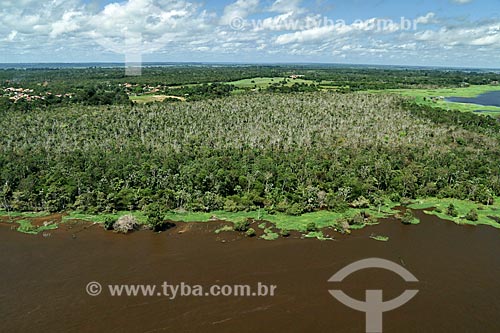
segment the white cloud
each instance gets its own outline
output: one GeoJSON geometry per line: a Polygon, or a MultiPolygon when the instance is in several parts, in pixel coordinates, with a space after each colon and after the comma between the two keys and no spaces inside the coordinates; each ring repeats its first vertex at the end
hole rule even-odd
{"type": "Polygon", "coordinates": [[[303,13],[307,11],[306,9],[300,7],[300,2],[301,4],[302,0],[276,0],[271,6],[268,10],[272,12],[285,13],[291,13],[298,14],[303,13]]]}
{"type": "Polygon", "coordinates": [[[430,12],[424,16],[417,17],[414,21],[418,24],[422,24],[423,25],[436,23],[438,22],[436,18],[436,14],[434,12],[430,12]]]}
{"type": "Polygon", "coordinates": [[[244,19],[253,13],[257,12],[259,5],[259,0],[237,0],[237,1],[229,5],[224,8],[224,13],[219,22],[223,25],[230,25],[235,18],[239,18],[244,19]]]}
{"type": "Polygon", "coordinates": [[[325,26],[321,27],[318,27],[302,31],[298,31],[293,33],[284,34],[277,37],[275,42],[280,45],[294,43],[301,43],[319,40],[329,37],[335,32],[338,34],[342,32],[336,31],[334,26],[325,26]]]}
{"type": "Polygon", "coordinates": [[[495,48],[499,48],[500,34],[500,23],[489,24],[460,28],[450,28],[444,27],[438,30],[428,30],[416,33],[415,36],[417,41],[425,42],[449,46],[468,45],[483,46],[488,45],[495,46],[495,48]]]}
{"type": "Polygon", "coordinates": [[[7,40],[9,41],[13,41],[17,35],[18,32],[14,30],[8,35],[7,40]]]}
{"type": "Polygon", "coordinates": [[[463,4],[467,4],[472,2],[474,0],[449,0],[453,3],[462,5],[463,4]]]}
{"type": "MultiPolygon", "coordinates": [[[[481,21],[468,21],[464,19],[440,19],[434,11],[414,18],[418,26],[418,31],[408,31],[402,28],[399,20],[384,23],[383,19],[373,18],[342,24],[323,21],[324,13],[316,11],[312,6],[306,11],[299,0],[283,1],[235,0],[224,8],[219,14],[205,10],[200,0],[142,0],[116,1],[101,8],[85,5],[82,0],[60,0],[42,1],[26,0],[10,1],[0,0],[0,42],[0,54],[8,54],[14,59],[23,55],[30,55],[35,59],[45,53],[47,60],[56,61],[56,56],[69,61],[74,61],[73,54],[89,57],[99,54],[114,60],[112,52],[122,54],[128,51],[159,54],[166,57],[174,56],[185,61],[185,55],[203,55],[203,60],[208,53],[216,60],[228,54],[227,59],[243,60],[278,59],[303,56],[308,60],[334,61],[344,58],[355,62],[367,56],[401,59],[411,59],[424,62],[444,61],[446,55],[454,55],[458,58],[473,59],[484,57],[499,64],[500,32],[499,20],[481,21]],[[235,16],[247,20],[246,30],[231,30],[230,23],[235,16]],[[257,25],[250,24],[252,16],[260,19],[257,25]],[[378,27],[379,21],[383,23],[383,30],[378,27]]],[[[336,20],[343,17],[331,17],[336,20]]]]}

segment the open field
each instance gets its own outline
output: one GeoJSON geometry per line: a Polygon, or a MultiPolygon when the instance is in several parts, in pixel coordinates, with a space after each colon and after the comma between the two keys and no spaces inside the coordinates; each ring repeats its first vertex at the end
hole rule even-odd
{"type": "Polygon", "coordinates": [[[273,84],[277,84],[283,82],[286,78],[287,82],[286,86],[291,86],[296,83],[299,84],[313,84],[314,82],[309,80],[305,80],[300,78],[294,79],[282,77],[255,77],[257,78],[238,80],[239,81],[226,82],[224,83],[234,85],[237,89],[260,88],[266,88],[273,84]]]}
{"type": "Polygon", "coordinates": [[[258,87],[256,88],[264,88],[274,83],[278,83],[282,81],[283,81],[284,77],[275,77],[271,78],[267,77],[257,77],[257,78],[238,80],[239,81],[226,82],[224,83],[234,85],[234,86],[239,89],[252,88],[258,87]]]}
{"type": "Polygon", "coordinates": [[[163,102],[163,101],[168,98],[175,99],[182,101],[183,101],[187,100],[183,97],[176,96],[158,95],[142,95],[138,96],[129,96],[130,100],[136,103],[141,104],[149,103],[154,102],[163,102]]]}
{"type": "Polygon", "coordinates": [[[500,86],[496,85],[476,85],[465,88],[453,88],[431,89],[392,89],[377,91],[369,91],[372,93],[395,93],[403,96],[414,97],[417,103],[430,106],[437,107],[448,110],[456,110],[466,112],[473,112],[478,110],[493,111],[490,113],[482,113],[484,114],[497,115],[500,111],[500,107],[489,106],[485,106],[467,103],[459,103],[449,102],[443,99],[450,97],[476,97],[484,93],[495,91],[500,91],[500,86]]]}

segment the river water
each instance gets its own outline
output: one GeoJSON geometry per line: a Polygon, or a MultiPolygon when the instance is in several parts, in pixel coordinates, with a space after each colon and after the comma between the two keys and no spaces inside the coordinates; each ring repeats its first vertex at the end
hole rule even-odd
{"type": "Polygon", "coordinates": [[[400,308],[384,314],[384,332],[500,332],[500,231],[490,227],[458,226],[418,212],[423,221],[418,226],[406,226],[393,219],[332,241],[305,240],[292,238],[273,241],[247,239],[231,233],[215,235],[213,224],[179,225],[173,230],[160,234],[144,231],[125,236],[103,231],[100,227],[65,226],[46,237],[20,234],[5,224],[0,225],[0,332],[343,332],[365,332],[365,314],[348,308],[331,297],[328,290],[338,287],[352,297],[363,300],[366,289],[384,289],[384,300],[390,300],[408,289],[420,289],[415,298],[400,308]],[[164,281],[207,286],[215,284],[255,284],[259,282],[278,285],[275,297],[187,297],[170,300],[163,297],[133,297],[89,296],[84,289],[91,280],[104,284],[160,284],[164,281]],[[410,286],[393,273],[378,269],[369,269],[355,273],[338,286],[326,281],[335,273],[352,262],[371,257],[383,258],[402,264],[420,280],[410,286]],[[389,236],[390,242],[379,242],[368,238],[373,233],[389,236]]]}
{"type": "Polygon", "coordinates": [[[472,98],[462,97],[452,97],[446,98],[446,101],[460,103],[465,103],[481,105],[486,106],[495,106],[500,107],[500,91],[491,91],[493,92],[488,92],[472,98]]]}

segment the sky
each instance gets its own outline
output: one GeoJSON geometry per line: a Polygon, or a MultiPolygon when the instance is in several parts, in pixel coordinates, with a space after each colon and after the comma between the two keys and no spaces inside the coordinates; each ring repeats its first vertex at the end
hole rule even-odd
{"type": "Polygon", "coordinates": [[[126,1],[108,0],[0,0],[0,63],[78,62],[219,62],[254,63],[325,63],[500,68],[500,0],[337,0],[198,0],[130,0],[126,1]]]}

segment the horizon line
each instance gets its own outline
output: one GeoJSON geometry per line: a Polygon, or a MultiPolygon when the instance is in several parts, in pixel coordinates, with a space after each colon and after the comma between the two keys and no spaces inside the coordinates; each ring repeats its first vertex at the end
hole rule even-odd
{"type": "MultiPolygon", "coordinates": [[[[157,64],[185,65],[192,64],[215,65],[238,65],[243,66],[276,65],[274,66],[283,65],[291,66],[296,65],[318,65],[341,66],[374,67],[388,67],[411,68],[444,69],[451,69],[470,70],[474,69],[481,70],[500,70],[500,68],[490,67],[455,66],[431,65],[413,65],[391,64],[379,64],[357,63],[346,63],[324,62],[242,62],[222,61],[218,62],[214,61],[174,61],[170,62],[166,61],[146,61],[142,64],[146,66],[157,64]]],[[[95,61],[73,62],[0,62],[0,65],[16,65],[20,66],[25,65],[103,65],[122,65],[125,67],[126,63],[121,61],[95,61]]]]}

